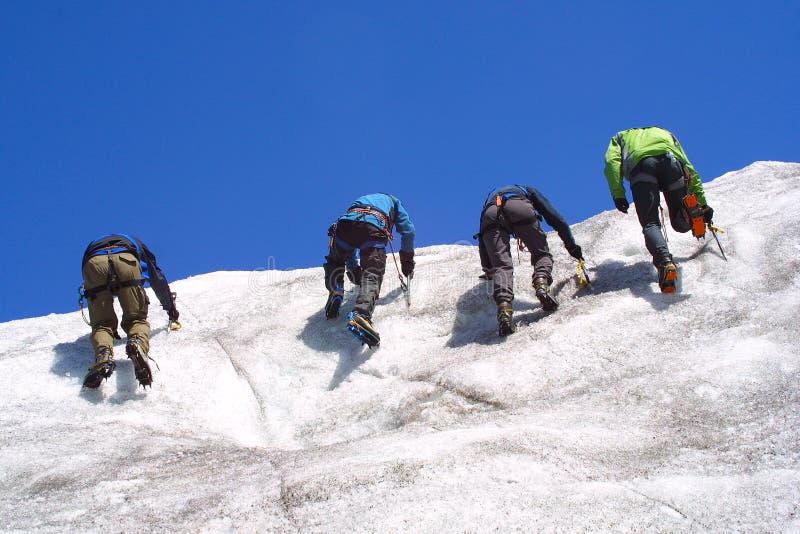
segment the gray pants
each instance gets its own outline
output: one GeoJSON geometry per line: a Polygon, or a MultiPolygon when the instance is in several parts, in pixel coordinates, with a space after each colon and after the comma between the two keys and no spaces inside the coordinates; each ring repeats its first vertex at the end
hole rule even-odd
{"type": "Polygon", "coordinates": [[[668,208],[671,225],[676,232],[685,233],[691,229],[691,223],[683,210],[683,199],[687,194],[682,168],[673,155],[669,153],[661,156],[644,158],[631,175],[631,191],[638,218],[643,230],[646,246],[653,258],[654,265],[658,266],[663,262],[672,258],[662,231],[659,214],[660,195],[662,191],[668,208]]]}
{"type": "Polygon", "coordinates": [[[480,229],[481,233],[480,249],[483,270],[491,273],[494,285],[493,297],[496,303],[512,302],[514,298],[513,287],[513,259],[510,247],[510,234],[513,234],[522,241],[531,253],[531,263],[534,269],[534,277],[544,277],[548,284],[552,283],[553,260],[549,250],[546,237],[533,206],[526,199],[512,198],[505,202],[500,213],[497,206],[492,205],[485,209],[481,217],[480,229]]]}

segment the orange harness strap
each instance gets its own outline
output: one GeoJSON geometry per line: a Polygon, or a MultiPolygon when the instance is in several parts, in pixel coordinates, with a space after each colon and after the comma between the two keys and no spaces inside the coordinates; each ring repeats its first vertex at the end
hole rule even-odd
{"type": "Polygon", "coordinates": [[[394,238],[391,232],[392,225],[388,217],[382,212],[374,208],[366,207],[356,207],[348,209],[347,213],[358,213],[366,215],[372,215],[382,221],[384,225],[384,231],[391,242],[394,238]]]}

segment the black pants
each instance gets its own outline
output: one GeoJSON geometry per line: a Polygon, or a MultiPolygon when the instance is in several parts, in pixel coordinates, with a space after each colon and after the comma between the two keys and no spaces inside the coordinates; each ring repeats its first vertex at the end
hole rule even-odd
{"type": "Polygon", "coordinates": [[[683,208],[683,198],[688,194],[681,165],[671,153],[659,156],[644,158],[634,170],[630,179],[632,195],[639,221],[642,227],[647,249],[653,258],[653,263],[657,266],[667,259],[671,260],[671,255],[666,241],[662,233],[659,213],[660,195],[662,191],[668,208],[671,225],[676,232],[685,233],[691,229],[691,224],[683,208]]]}
{"type": "Polygon", "coordinates": [[[342,291],[346,259],[358,248],[360,252],[360,265],[362,269],[360,291],[353,309],[371,320],[375,305],[379,295],[382,282],[385,273],[387,236],[378,228],[366,222],[342,220],[337,223],[336,231],[330,251],[323,266],[325,273],[325,284],[328,291],[342,291]]]}
{"type": "Polygon", "coordinates": [[[481,234],[480,251],[483,270],[492,272],[494,289],[493,296],[496,303],[513,301],[513,259],[510,248],[510,233],[515,234],[525,245],[531,253],[531,263],[534,268],[534,277],[544,277],[548,284],[552,283],[553,260],[549,250],[546,237],[536,213],[529,201],[519,198],[510,198],[502,206],[502,221],[499,215],[497,206],[492,205],[485,209],[481,217],[480,230],[481,234]]]}

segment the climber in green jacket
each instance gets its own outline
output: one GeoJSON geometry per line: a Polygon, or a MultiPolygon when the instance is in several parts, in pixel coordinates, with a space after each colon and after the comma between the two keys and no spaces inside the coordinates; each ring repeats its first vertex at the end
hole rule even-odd
{"type": "Polygon", "coordinates": [[[711,224],[714,210],[707,203],[700,177],[675,136],[670,132],[660,127],[629,128],[612,137],[605,155],[605,174],[616,208],[626,214],[629,206],[622,178],[628,178],[639,221],[642,227],[646,246],[659,273],[659,285],[663,293],[675,292],[678,272],[662,232],[659,216],[660,192],[664,194],[672,227],[677,232],[684,233],[693,229],[689,206],[693,201],[689,196],[695,199],[699,209],[693,213],[701,215],[706,224],[711,224]]]}

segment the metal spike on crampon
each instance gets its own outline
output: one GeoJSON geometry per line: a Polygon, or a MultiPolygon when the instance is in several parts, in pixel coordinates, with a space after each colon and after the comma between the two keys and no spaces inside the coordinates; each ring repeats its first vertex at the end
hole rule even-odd
{"type": "Polygon", "coordinates": [[[143,387],[152,386],[152,373],[148,361],[149,356],[143,349],[142,342],[138,337],[134,336],[128,340],[126,347],[126,353],[133,363],[136,378],[143,387]]]}
{"type": "Polygon", "coordinates": [[[697,199],[696,195],[690,193],[684,197],[683,202],[686,212],[687,217],[690,223],[693,236],[699,239],[704,237],[706,224],[703,215],[703,211],[697,199]]]}
{"type": "Polygon", "coordinates": [[[108,359],[97,362],[89,368],[89,371],[83,381],[83,386],[90,389],[96,389],[101,385],[103,380],[111,376],[115,368],[114,360],[108,359]]]}

